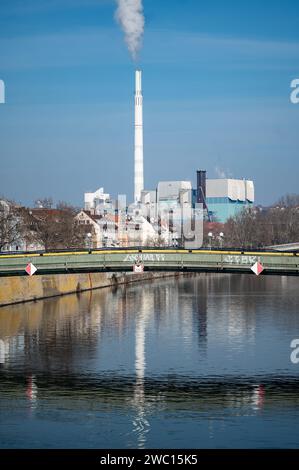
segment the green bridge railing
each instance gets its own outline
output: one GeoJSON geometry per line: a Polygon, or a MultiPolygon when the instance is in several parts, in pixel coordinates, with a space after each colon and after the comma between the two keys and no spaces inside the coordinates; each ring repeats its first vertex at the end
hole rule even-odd
{"type": "Polygon", "coordinates": [[[37,269],[34,275],[49,274],[62,274],[86,272],[132,272],[135,266],[140,267],[146,271],[207,272],[215,272],[232,273],[236,272],[253,273],[251,269],[256,262],[261,263],[264,270],[261,274],[299,275],[299,253],[281,252],[246,252],[203,250],[181,250],[130,249],[126,250],[99,250],[76,252],[46,253],[40,254],[33,253],[8,255],[0,254],[0,276],[16,276],[28,275],[25,270],[27,265],[31,262],[37,269]]]}

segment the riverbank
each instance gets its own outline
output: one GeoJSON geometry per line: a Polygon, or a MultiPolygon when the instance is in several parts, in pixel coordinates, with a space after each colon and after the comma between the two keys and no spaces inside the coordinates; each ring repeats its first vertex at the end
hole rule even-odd
{"type": "Polygon", "coordinates": [[[0,307],[2,306],[60,296],[73,293],[114,286],[119,284],[121,285],[136,282],[147,281],[160,278],[179,275],[175,273],[160,273],[146,272],[141,274],[127,273],[92,273],[44,275],[28,277],[20,276],[4,277],[0,278],[0,307]]]}

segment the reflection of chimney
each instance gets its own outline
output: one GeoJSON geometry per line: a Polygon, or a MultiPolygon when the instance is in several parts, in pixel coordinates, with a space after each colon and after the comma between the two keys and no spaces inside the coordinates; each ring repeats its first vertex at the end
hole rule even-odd
{"type": "Polygon", "coordinates": [[[203,204],[203,208],[205,209],[207,208],[206,201],[206,171],[204,170],[198,170],[197,173],[197,203],[199,203],[203,204]]]}
{"type": "Polygon", "coordinates": [[[140,202],[141,198],[141,192],[144,188],[143,165],[143,108],[142,85],[142,76],[142,72],[137,70],[135,76],[135,138],[134,161],[134,202],[140,202]]]}
{"type": "MultiPolygon", "coordinates": [[[[145,325],[146,327],[145,318],[145,305],[142,303],[138,317],[136,319],[136,333],[135,356],[136,381],[134,389],[134,404],[136,408],[136,414],[133,421],[134,427],[134,431],[137,435],[138,447],[144,448],[146,441],[146,435],[150,428],[149,422],[146,417],[145,400],[146,400],[145,393],[145,369],[146,365],[145,354],[145,325]]],[[[144,303],[146,299],[145,294],[142,299],[144,303]]]]}

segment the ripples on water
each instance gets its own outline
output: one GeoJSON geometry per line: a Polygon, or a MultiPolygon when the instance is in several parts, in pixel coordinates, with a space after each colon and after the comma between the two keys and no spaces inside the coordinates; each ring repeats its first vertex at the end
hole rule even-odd
{"type": "Polygon", "coordinates": [[[286,447],[299,447],[299,367],[290,362],[290,341],[299,336],[299,294],[297,278],[224,275],[203,275],[181,278],[172,278],[111,289],[106,289],[54,299],[0,308],[0,447],[48,448],[53,447],[114,448],[121,447],[164,448],[286,447]]]}

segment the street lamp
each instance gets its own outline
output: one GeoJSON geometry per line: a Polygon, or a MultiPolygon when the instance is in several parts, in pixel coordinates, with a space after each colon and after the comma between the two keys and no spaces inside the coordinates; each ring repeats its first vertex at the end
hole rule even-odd
{"type": "Polygon", "coordinates": [[[92,247],[92,245],[91,247],[92,243],[92,235],[89,231],[89,233],[87,233],[88,247],[90,251],[92,247]]]}
{"type": "Polygon", "coordinates": [[[108,245],[108,237],[107,235],[103,235],[103,237],[102,241],[103,247],[107,247],[108,245]]]}
{"type": "Polygon", "coordinates": [[[222,232],[220,232],[219,236],[219,240],[221,249],[223,248],[223,243],[224,233],[222,232]]]}
{"type": "Polygon", "coordinates": [[[212,243],[213,233],[211,232],[208,233],[209,241],[209,248],[211,251],[212,245],[212,243]]]}

